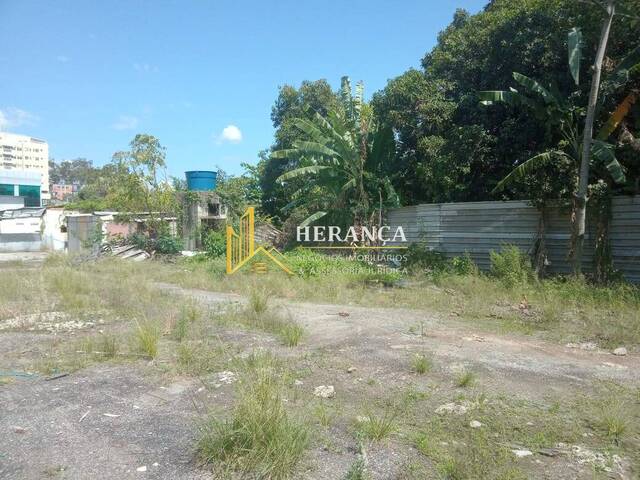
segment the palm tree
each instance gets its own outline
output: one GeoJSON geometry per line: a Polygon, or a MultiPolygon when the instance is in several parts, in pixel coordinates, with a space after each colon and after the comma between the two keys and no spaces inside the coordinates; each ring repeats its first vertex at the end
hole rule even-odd
{"type": "Polygon", "coordinates": [[[296,167],[280,176],[277,181],[285,182],[300,178],[305,180],[303,186],[293,194],[293,199],[284,209],[290,209],[297,206],[305,206],[311,213],[301,225],[307,225],[322,218],[341,224],[353,223],[358,226],[373,222],[373,204],[377,203],[380,219],[382,209],[386,206],[397,203],[397,197],[390,181],[390,166],[395,154],[395,140],[391,129],[377,125],[372,119],[368,106],[363,99],[363,84],[358,82],[353,96],[349,77],[342,77],[339,107],[329,111],[325,118],[316,112],[311,119],[297,118],[292,123],[309,140],[296,140],[290,149],[279,150],[272,153],[273,158],[289,159],[296,167]]]}

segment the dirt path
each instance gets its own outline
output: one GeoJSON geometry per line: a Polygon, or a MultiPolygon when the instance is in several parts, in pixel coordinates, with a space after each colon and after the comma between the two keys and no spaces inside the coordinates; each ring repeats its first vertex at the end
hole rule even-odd
{"type": "MultiPolygon", "coordinates": [[[[308,480],[341,479],[359,455],[351,421],[376,399],[413,390],[433,395],[420,409],[421,421],[434,415],[435,408],[460,394],[451,380],[460,369],[473,369],[483,390],[545,403],[552,396],[571,397],[584,394],[601,382],[612,381],[631,387],[640,385],[640,358],[636,355],[617,357],[608,352],[573,349],[522,336],[485,334],[456,319],[445,319],[422,311],[275,301],[279,310],[304,326],[307,333],[299,347],[291,349],[280,345],[271,335],[255,332],[226,331],[211,325],[212,333],[248,352],[255,348],[268,348],[279,355],[295,357],[299,363],[301,392],[313,401],[313,388],[318,385],[334,385],[337,393],[334,403],[342,414],[328,430],[326,444],[315,444],[304,461],[305,470],[295,477],[308,480]],[[421,377],[411,373],[411,358],[422,351],[434,356],[434,372],[421,377]]],[[[227,408],[232,404],[233,385],[224,385],[213,391],[204,388],[198,380],[158,374],[159,367],[143,361],[119,365],[101,364],[49,382],[43,378],[23,379],[0,387],[0,479],[63,478],[67,479],[108,478],[206,479],[214,476],[194,462],[194,441],[200,416],[207,407],[227,408]]],[[[401,479],[409,463],[425,463],[424,457],[402,439],[369,446],[367,467],[370,479],[401,479]]],[[[564,457],[534,456],[520,460],[534,478],[549,479],[592,478],[593,466],[564,457]]],[[[214,308],[245,302],[239,295],[187,289],[167,284],[156,284],[168,293],[189,297],[214,308]]],[[[20,350],[31,334],[0,331],[0,354],[20,350]]],[[[633,478],[626,467],[611,474],[611,478],[633,478]]]]}
{"type": "MultiPolygon", "coordinates": [[[[489,376],[499,378],[502,383],[512,381],[522,384],[520,389],[527,393],[541,393],[541,386],[564,388],[569,384],[584,384],[599,380],[610,380],[631,385],[640,385],[640,355],[617,356],[608,351],[586,350],[548,343],[523,336],[486,334],[453,319],[445,319],[419,310],[372,308],[326,304],[294,303],[279,301],[278,305],[304,326],[309,333],[306,343],[313,348],[335,349],[358,348],[364,350],[376,349],[375,356],[399,357],[408,352],[416,353],[424,349],[441,359],[444,365],[469,364],[485,370],[489,376]]],[[[243,301],[239,295],[182,288],[167,284],[157,285],[170,292],[185,295],[210,304],[243,301]]]]}

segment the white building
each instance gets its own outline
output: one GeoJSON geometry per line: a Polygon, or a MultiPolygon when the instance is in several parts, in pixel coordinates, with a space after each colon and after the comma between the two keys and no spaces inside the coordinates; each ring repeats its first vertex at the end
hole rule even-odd
{"type": "Polygon", "coordinates": [[[40,173],[41,189],[40,196],[44,205],[50,198],[49,185],[49,156],[48,145],[46,141],[28,136],[4,132],[0,132],[0,173],[10,174],[12,170],[16,170],[36,172],[40,173]]]}

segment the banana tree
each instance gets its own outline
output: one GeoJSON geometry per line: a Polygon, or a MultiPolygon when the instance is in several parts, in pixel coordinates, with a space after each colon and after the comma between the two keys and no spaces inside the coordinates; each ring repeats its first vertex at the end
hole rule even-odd
{"type": "MultiPolygon", "coordinates": [[[[558,93],[544,87],[537,81],[514,71],[513,78],[522,87],[521,91],[512,88],[508,91],[482,91],[477,93],[482,106],[489,106],[499,103],[528,108],[533,112],[539,120],[544,121],[548,131],[560,131],[561,137],[558,148],[553,148],[535,155],[518,166],[497,184],[493,192],[499,191],[516,181],[522,179],[553,161],[569,161],[579,169],[582,156],[580,145],[582,134],[579,130],[579,124],[585,110],[574,106],[558,93]]],[[[604,167],[615,183],[624,183],[626,179],[623,168],[614,155],[615,147],[606,141],[630,109],[628,107],[616,110],[596,136],[596,140],[592,142],[591,154],[596,167],[604,167]]],[[[581,57],[574,50],[582,48],[577,46],[569,51],[570,71],[575,81],[579,83],[579,65],[577,69],[575,65],[581,57]]],[[[575,29],[569,33],[569,45],[576,45],[576,37],[582,38],[579,30],[575,29]]],[[[581,38],[577,44],[581,45],[581,38]]]]}
{"type": "MultiPolygon", "coordinates": [[[[514,71],[513,78],[523,88],[519,90],[512,88],[508,91],[483,91],[478,93],[481,105],[488,106],[498,103],[527,108],[535,114],[538,119],[544,121],[548,132],[559,131],[561,137],[556,147],[535,155],[518,166],[497,184],[493,192],[498,191],[553,162],[567,162],[573,167],[579,184],[581,184],[580,177],[584,175],[585,151],[588,155],[586,161],[596,175],[603,177],[608,175],[616,183],[624,183],[626,179],[624,169],[615,156],[615,146],[607,141],[627,114],[636,97],[633,93],[626,97],[610,117],[593,139],[585,130],[584,109],[574,106],[557,92],[544,87],[537,81],[514,71]],[[585,133],[589,140],[589,148],[585,150],[584,145],[585,133]]],[[[568,56],[569,70],[576,86],[578,86],[583,43],[581,30],[575,28],[568,33],[568,56]]],[[[611,89],[620,88],[629,78],[629,72],[640,64],[640,46],[629,54],[607,78],[611,89]]],[[[578,225],[576,242],[577,248],[574,263],[576,273],[580,273],[580,205],[575,205],[575,211],[578,225]]],[[[586,113],[593,115],[593,108],[591,104],[586,113]]]]}
{"type": "Polygon", "coordinates": [[[303,177],[306,181],[303,187],[294,193],[292,201],[285,209],[303,205],[312,212],[303,222],[302,227],[327,216],[341,223],[353,222],[359,226],[370,220],[373,193],[377,197],[379,208],[397,198],[387,175],[388,169],[395,152],[395,142],[392,130],[376,126],[365,111],[366,105],[363,99],[363,83],[356,84],[355,95],[351,94],[351,87],[348,77],[342,77],[340,94],[340,107],[329,111],[325,118],[317,113],[309,120],[302,118],[294,119],[293,125],[309,139],[294,141],[292,148],[273,152],[273,158],[289,159],[295,162],[296,167],[280,176],[277,181],[285,182],[303,177]]]}

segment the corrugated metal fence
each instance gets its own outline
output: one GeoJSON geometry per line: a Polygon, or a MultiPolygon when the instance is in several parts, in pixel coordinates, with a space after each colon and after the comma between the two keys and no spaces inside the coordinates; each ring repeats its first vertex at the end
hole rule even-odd
{"type": "MultiPolygon", "coordinates": [[[[540,212],[525,201],[507,201],[503,202],[484,202],[425,204],[394,209],[388,212],[387,222],[393,229],[401,225],[409,242],[420,242],[451,257],[469,253],[481,269],[488,269],[490,264],[489,253],[493,250],[498,251],[503,244],[512,244],[527,252],[532,249],[539,226],[540,212]]],[[[615,197],[612,202],[612,214],[610,233],[614,267],[620,270],[630,282],[640,283],[640,196],[630,197],[615,197]]],[[[553,273],[568,273],[571,267],[567,258],[570,240],[570,208],[546,208],[546,234],[545,238],[550,264],[548,270],[553,273]]],[[[588,272],[593,268],[595,226],[588,224],[584,252],[584,270],[588,272]]]]}

